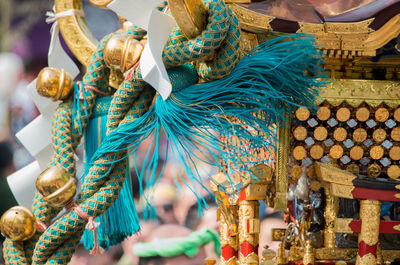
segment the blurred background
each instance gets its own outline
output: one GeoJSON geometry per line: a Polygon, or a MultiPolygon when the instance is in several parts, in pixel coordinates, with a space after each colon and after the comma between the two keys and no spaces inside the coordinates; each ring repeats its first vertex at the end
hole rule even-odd
{"type": "MultiPolygon", "coordinates": [[[[41,69],[47,66],[47,54],[50,41],[50,31],[51,25],[46,23],[46,12],[53,9],[53,0],[0,0],[0,81],[0,146],[0,177],[5,177],[32,162],[33,158],[17,140],[14,135],[35,118],[39,113],[26,88],[29,83],[35,79],[41,69]]],[[[183,185],[181,189],[177,189],[173,179],[173,173],[180,169],[174,164],[167,164],[162,180],[156,188],[155,202],[159,220],[151,222],[142,222],[141,232],[98,256],[90,256],[87,250],[80,245],[70,264],[75,265],[95,265],[118,264],[122,265],[147,264],[192,264],[201,265],[205,257],[216,257],[212,243],[204,246],[195,258],[178,257],[174,259],[140,259],[133,254],[132,248],[136,242],[153,240],[155,238],[170,238],[189,235],[193,231],[206,228],[218,231],[217,213],[214,199],[205,192],[204,195],[209,207],[200,217],[196,198],[190,190],[183,185]]],[[[87,0],[83,0],[83,6],[87,23],[94,36],[99,40],[105,35],[118,29],[121,25],[119,19],[113,12],[92,6],[87,0]]],[[[260,254],[264,245],[268,245],[275,250],[279,246],[274,242],[270,242],[270,231],[272,227],[276,228],[285,226],[281,213],[266,207],[265,203],[261,201],[260,214],[261,225],[260,244],[260,254]]],[[[137,179],[132,168],[133,193],[140,212],[140,197],[137,179]]],[[[209,176],[217,173],[211,168],[207,168],[204,172],[204,185],[209,186],[209,176]]],[[[78,157],[83,158],[81,147],[78,151],[78,157]]],[[[144,154],[147,150],[145,145],[140,149],[144,154]]],[[[81,74],[86,71],[81,66],[81,74]]],[[[0,256],[0,265],[4,262],[0,256]]],[[[78,163],[83,163],[81,158],[78,163]]]]}

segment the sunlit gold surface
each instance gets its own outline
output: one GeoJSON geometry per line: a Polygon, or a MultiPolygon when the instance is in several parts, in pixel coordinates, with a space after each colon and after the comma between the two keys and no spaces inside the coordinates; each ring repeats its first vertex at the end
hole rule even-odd
{"type": "Polygon", "coordinates": [[[117,70],[124,72],[132,67],[139,60],[144,47],[141,43],[137,41],[131,36],[116,35],[110,38],[107,42],[104,49],[104,59],[107,66],[112,69],[117,70]]]}
{"type": "Polygon", "coordinates": [[[169,7],[178,25],[186,37],[189,39],[193,38],[199,35],[205,28],[207,24],[207,18],[208,14],[205,6],[201,0],[168,0],[169,7]]]}
{"type": "MultiPolygon", "coordinates": [[[[60,31],[65,41],[69,48],[76,57],[83,65],[88,66],[95,49],[98,42],[92,34],[88,28],[86,24],[85,18],[78,15],[74,15],[72,16],[62,17],[57,19],[60,27],[60,31]]],[[[73,9],[79,10],[83,10],[82,5],[82,0],[55,0],[54,4],[56,12],[62,12],[73,9]]]]}
{"type": "Polygon", "coordinates": [[[5,212],[2,216],[0,220],[0,228],[3,235],[8,238],[14,241],[24,241],[29,239],[35,234],[37,225],[36,223],[36,219],[32,212],[26,208],[21,206],[17,206],[11,208],[5,212]]]}
{"type": "Polygon", "coordinates": [[[70,95],[73,90],[73,80],[71,75],[66,72],[62,69],[61,70],[54,68],[50,67],[46,67],[41,70],[38,76],[36,86],[38,93],[43,96],[50,98],[54,101],[65,99],[70,95]]]}
{"type": "Polygon", "coordinates": [[[105,7],[111,2],[113,1],[111,0],[89,0],[91,4],[95,5],[93,6],[101,7],[105,7]]]}
{"type": "Polygon", "coordinates": [[[43,197],[43,199],[51,205],[56,206],[64,206],[70,202],[73,198],[76,192],[76,180],[68,174],[66,170],[58,166],[54,166],[47,169],[41,173],[37,179],[36,183],[36,187],[43,197]]]}

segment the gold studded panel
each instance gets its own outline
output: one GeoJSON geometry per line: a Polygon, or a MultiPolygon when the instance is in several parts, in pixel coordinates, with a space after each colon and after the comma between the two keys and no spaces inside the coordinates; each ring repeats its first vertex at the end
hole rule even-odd
{"type": "Polygon", "coordinates": [[[395,179],[400,178],[400,108],[389,107],[384,104],[374,107],[364,103],[355,108],[345,103],[335,106],[331,105],[327,102],[322,102],[317,113],[310,113],[308,109],[300,108],[294,112],[291,130],[291,157],[293,161],[293,165],[290,170],[292,176],[298,178],[302,173],[301,167],[307,168],[316,161],[337,164],[340,168],[372,177],[389,177],[395,179]]]}

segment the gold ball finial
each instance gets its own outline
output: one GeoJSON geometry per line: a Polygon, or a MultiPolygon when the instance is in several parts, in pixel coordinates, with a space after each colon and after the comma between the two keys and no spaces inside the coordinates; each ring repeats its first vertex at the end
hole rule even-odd
{"type": "Polygon", "coordinates": [[[72,76],[63,69],[60,70],[55,68],[50,67],[46,67],[41,70],[39,74],[37,79],[36,88],[39,94],[45,97],[51,98],[54,101],[66,99],[70,94],[73,90],[73,81],[72,76]]]}
{"type": "Polygon", "coordinates": [[[11,208],[5,212],[2,216],[0,220],[0,225],[1,233],[6,237],[13,241],[24,241],[29,239],[35,234],[37,226],[36,219],[32,212],[26,208],[21,206],[17,206],[11,208]]]}
{"type": "Polygon", "coordinates": [[[104,51],[104,59],[107,66],[112,69],[121,71],[123,73],[128,70],[137,63],[141,55],[144,48],[143,44],[134,39],[132,36],[116,35],[108,40],[105,46],[104,51]]]}
{"type": "Polygon", "coordinates": [[[76,192],[76,182],[75,178],[70,176],[65,169],[59,166],[54,166],[48,168],[39,175],[36,181],[36,187],[39,192],[43,197],[43,201],[44,200],[53,206],[65,206],[72,201],[74,196],[76,192]]]}

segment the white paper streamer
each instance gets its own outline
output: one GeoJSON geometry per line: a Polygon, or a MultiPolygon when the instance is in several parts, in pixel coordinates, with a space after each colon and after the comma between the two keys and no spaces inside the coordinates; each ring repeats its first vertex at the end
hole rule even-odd
{"type": "Polygon", "coordinates": [[[9,187],[13,194],[18,204],[26,207],[29,209],[31,209],[34,196],[36,189],[35,183],[38,176],[42,171],[37,161],[30,164],[7,177],[7,180],[9,187]]]}
{"type": "Polygon", "coordinates": [[[49,11],[45,14],[48,16],[46,20],[47,23],[53,23],[50,31],[51,33],[51,39],[48,54],[48,66],[56,68],[63,69],[69,73],[74,79],[79,73],[79,69],[71,58],[70,58],[61,45],[59,37],[59,28],[58,24],[57,19],[65,17],[77,15],[84,16],[84,14],[82,10],[71,9],[63,12],[55,13],[53,7],[53,12],[49,11]]]}
{"type": "Polygon", "coordinates": [[[167,72],[162,59],[162,52],[172,29],[175,24],[175,20],[171,17],[163,13],[153,9],[150,18],[148,36],[148,42],[143,51],[140,61],[141,72],[144,80],[157,90],[164,100],[168,98],[172,90],[172,86],[167,72]]]}
{"type": "Polygon", "coordinates": [[[151,85],[157,90],[164,100],[168,98],[172,90],[172,86],[162,59],[162,53],[171,31],[174,25],[176,24],[174,18],[155,9],[155,8],[164,1],[160,0],[113,0],[107,7],[122,16],[135,25],[146,30],[148,34],[148,42],[141,56],[140,62],[141,72],[144,80],[151,85]]]}
{"type": "Polygon", "coordinates": [[[151,15],[153,10],[165,0],[114,0],[106,6],[135,25],[147,31],[148,31],[148,27],[151,15]]]}
{"type": "MultiPolygon", "coordinates": [[[[34,120],[17,133],[16,136],[21,143],[37,161],[18,171],[20,176],[25,174],[28,176],[33,172],[37,173],[35,179],[40,172],[47,168],[47,165],[53,153],[51,130],[51,125],[52,117],[60,102],[61,101],[55,102],[48,98],[39,95],[36,89],[37,78],[29,84],[27,88],[31,94],[34,102],[36,105],[41,115],[34,120]]],[[[49,17],[46,20],[47,23],[53,23],[51,30],[51,40],[48,53],[48,66],[66,70],[74,79],[79,73],[79,69],[71,58],[70,58],[61,45],[59,37],[59,28],[57,20],[59,18],[76,15],[83,16],[84,14],[82,10],[69,10],[55,14],[53,7],[53,12],[50,11],[45,14],[49,17]]],[[[32,193],[31,202],[34,195],[32,193]]]]}

